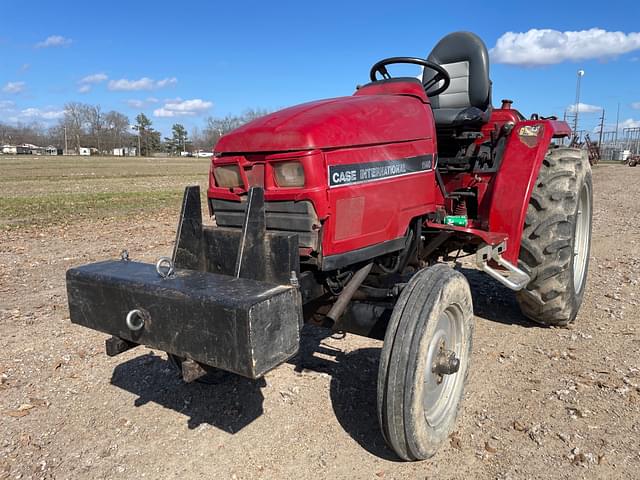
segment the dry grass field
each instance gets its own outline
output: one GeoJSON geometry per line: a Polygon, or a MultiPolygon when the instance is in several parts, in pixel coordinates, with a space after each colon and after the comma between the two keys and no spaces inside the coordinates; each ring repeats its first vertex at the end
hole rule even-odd
{"type": "Polygon", "coordinates": [[[576,323],[565,329],[541,328],[526,321],[519,312],[512,293],[473,269],[464,268],[473,290],[476,321],[471,372],[456,432],[432,460],[416,463],[401,463],[384,444],[376,418],[375,385],[381,342],[355,336],[327,337],[317,329],[304,329],[300,355],[255,382],[229,375],[216,385],[184,384],[167,362],[165,353],[139,347],[112,359],[104,354],[105,335],[69,323],[64,277],[69,266],[116,257],[126,247],[133,259],[150,262],[171,252],[182,189],[187,184],[207,185],[208,160],[46,157],[33,158],[0,156],[0,479],[148,479],[181,478],[248,479],[353,478],[358,479],[498,479],[567,478],[638,479],[640,468],[640,213],[640,169],[608,165],[594,168],[594,216],[592,253],[586,297],[576,323]]]}
{"type": "Polygon", "coordinates": [[[93,157],[67,156],[16,156],[0,155],[0,229],[20,226],[64,224],[86,218],[108,218],[134,215],[179,204],[184,185],[199,183],[206,184],[209,159],[179,158],[93,157]]]}

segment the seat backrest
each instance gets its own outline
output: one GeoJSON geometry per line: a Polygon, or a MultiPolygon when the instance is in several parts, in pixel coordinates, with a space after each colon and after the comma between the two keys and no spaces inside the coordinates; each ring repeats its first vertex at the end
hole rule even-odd
{"type": "MultiPolygon", "coordinates": [[[[444,93],[430,98],[433,109],[461,109],[469,107],[476,107],[483,111],[487,110],[491,103],[491,84],[489,76],[489,57],[487,49],[483,41],[476,34],[469,32],[454,32],[441,39],[428,56],[428,60],[445,68],[451,77],[451,84],[444,93]]],[[[434,71],[425,67],[423,75],[423,83],[434,76],[434,71]]]]}

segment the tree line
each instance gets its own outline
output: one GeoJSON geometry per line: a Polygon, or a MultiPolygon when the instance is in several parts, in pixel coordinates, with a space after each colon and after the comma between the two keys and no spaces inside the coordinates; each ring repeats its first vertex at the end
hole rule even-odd
{"type": "Polygon", "coordinates": [[[212,117],[207,118],[202,128],[194,127],[190,132],[181,124],[177,123],[172,126],[171,136],[162,138],[161,133],[154,128],[151,120],[143,113],[136,115],[133,125],[127,115],[113,110],[104,112],[99,105],[93,105],[76,102],[65,103],[64,114],[55,125],[48,127],[39,122],[11,124],[0,122],[0,144],[20,145],[31,144],[43,147],[51,146],[77,153],[82,146],[95,149],[102,154],[111,154],[115,148],[137,148],[144,157],[161,152],[177,155],[181,152],[190,152],[198,150],[211,151],[221,136],[249,121],[269,113],[263,109],[250,109],[239,115],[228,115],[222,118],[212,117]]]}

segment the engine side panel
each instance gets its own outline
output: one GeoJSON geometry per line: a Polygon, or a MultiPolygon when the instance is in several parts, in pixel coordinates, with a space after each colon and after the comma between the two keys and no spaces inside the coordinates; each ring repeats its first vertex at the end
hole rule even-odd
{"type": "Polygon", "coordinates": [[[412,218],[434,211],[436,198],[434,169],[435,154],[434,143],[430,140],[418,141],[367,147],[342,149],[326,152],[328,195],[329,208],[332,213],[324,226],[323,239],[323,255],[328,256],[349,252],[404,236],[412,218]]]}

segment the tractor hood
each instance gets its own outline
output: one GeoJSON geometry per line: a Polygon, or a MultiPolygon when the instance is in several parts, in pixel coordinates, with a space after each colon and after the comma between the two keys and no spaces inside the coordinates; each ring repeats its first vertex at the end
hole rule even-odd
{"type": "Polygon", "coordinates": [[[419,98],[409,95],[361,94],[348,97],[343,97],[312,102],[295,106],[259,118],[225,135],[220,139],[215,148],[215,153],[277,152],[357,146],[410,141],[419,139],[432,138],[434,129],[432,117],[428,106],[419,98]]]}

